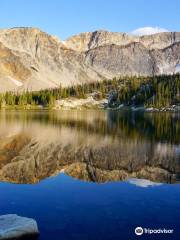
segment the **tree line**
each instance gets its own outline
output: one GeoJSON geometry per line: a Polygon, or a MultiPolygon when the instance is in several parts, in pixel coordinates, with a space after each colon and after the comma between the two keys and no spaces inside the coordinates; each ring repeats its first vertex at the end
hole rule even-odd
{"type": "Polygon", "coordinates": [[[132,77],[124,77],[114,78],[110,80],[103,80],[98,82],[94,82],[82,84],[77,85],[69,87],[63,87],[61,86],[57,88],[37,91],[10,92],[2,93],[0,95],[0,108],[6,105],[11,106],[41,105],[44,106],[53,106],[56,100],[68,98],[72,97],[77,98],[87,98],[91,93],[96,99],[108,98],[112,94],[116,95],[112,103],[116,105],[122,104],[127,105],[141,105],[157,107],[170,106],[170,105],[180,103],[180,73],[175,75],[165,75],[150,77],[140,77],[136,76],[132,77]]]}

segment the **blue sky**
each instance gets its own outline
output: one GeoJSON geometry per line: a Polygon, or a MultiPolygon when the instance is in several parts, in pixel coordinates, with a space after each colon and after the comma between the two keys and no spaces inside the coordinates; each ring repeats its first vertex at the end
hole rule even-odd
{"type": "Polygon", "coordinates": [[[102,29],[119,32],[130,32],[140,27],[144,27],[148,26],[165,28],[171,31],[180,31],[180,1],[178,0],[120,0],[52,0],[0,0],[0,28],[6,28],[20,26],[28,26],[37,27],[51,34],[56,35],[62,39],[65,39],[70,36],[77,33],[102,29]]]}

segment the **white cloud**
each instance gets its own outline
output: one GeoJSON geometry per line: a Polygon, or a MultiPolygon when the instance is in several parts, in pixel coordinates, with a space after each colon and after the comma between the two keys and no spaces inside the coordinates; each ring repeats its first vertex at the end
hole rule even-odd
{"type": "Polygon", "coordinates": [[[131,184],[141,187],[158,186],[163,185],[160,183],[156,183],[149,180],[143,179],[141,179],[131,178],[126,181],[129,182],[131,184]]]}
{"type": "Polygon", "coordinates": [[[145,35],[149,35],[162,32],[169,32],[167,29],[158,27],[142,27],[144,28],[139,28],[132,31],[131,34],[140,36],[145,35]]]}

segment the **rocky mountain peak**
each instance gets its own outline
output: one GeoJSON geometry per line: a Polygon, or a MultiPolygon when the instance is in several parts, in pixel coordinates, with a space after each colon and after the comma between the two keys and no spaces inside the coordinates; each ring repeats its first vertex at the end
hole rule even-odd
{"type": "Polygon", "coordinates": [[[92,32],[88,32],[82,33],[78,35],[73,36],[69,38],[65,41],[67,46],[71,48],[76,51],[80,51],[82,52],[87,51],[94,48],[106,45],[114,44],[121,45],[125,45],[130,43],[131,42],[138,41],[138,39],[137,37],[128,35],[125,33],[110,32],[105,30],[99,30],[92,32]]]}
{"type": "Polygon", "coordinates": [[[58,45],[63,46],[63,43],[58,39],[57,38],[46,33],[37,28],[27,27],[15,27],[17,28],[6,29],[0,30],[0,42],[1,42],[7,47],[15,51],[22,51],[31,54],[38,48],[38,44],[39,46],[58,45]]]}
{"type": "Polygon", "coordinates": [[[106,78],[111,78],[126,75],[141,75],[170,74],[176,72],[180,63],[180,32],[168,32],[145,36],[135,36],[124,33],[110,32],[103,30],[82,33],[71,37],[62,42],[59,38],[50,35],[37,28],[23,27],[18,28],[4,29],[0,30],[0,91],[20,91],[24,89],[37,90],[48,88],[54,88],[60,85],[67,86],[95,81],[99,81],[106,78]]]}
{"type": "Polygon", "coordinates": [[[146,47],[150,49],[162,49],[180,41],[180,33],[178,32],[166,32],[149,35],[141,36],[129,35],[126,33],[111,32],[104,30],[96,30],[98,31],[82,33],[78,35],[73,36],[69,38],[65,41],[67,46],[71,48],[76,51],[87,51],[94,48],[106,45],[109,45],[114,44],[119,46],[123,46],[133,42],[137,42],[141,43],[146,47]]]}

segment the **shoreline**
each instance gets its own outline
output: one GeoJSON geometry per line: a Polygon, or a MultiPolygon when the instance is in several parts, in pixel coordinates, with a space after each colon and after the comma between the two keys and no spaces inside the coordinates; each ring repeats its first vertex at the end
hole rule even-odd
{"type": "Polygon", "coordinates": [[[46,106],[40,105],[29,105],[31,104],[23,105],[5,105],[0,108],[0,111],[5,110],[89,110],[99,110],[97,109],[106,110],[126,111],[139,112],[180,112],[180,105],[175,105],[164,107],[159,108],[155,107],[134,106],[126,106],[122,104],[120,105],[113,106],[109,106],[108,101],[107,99],[102,99],[98,100],[93,98],[94,97],[90,97],[86,98],[70,98],[58,100],[57,99],[53,105],[46,106]]]}
{"type": "Polygon", "coordinates": [[[161,109],[155,108],[150,108],[134,107],[112,108],[108,107],[106,108],[94,106],[90,107],[84,106],[71,108],[65,107],[55,108],[57,107],[38,107],[40,106],[34,107],[20,107],[17,106],[13,107],[9,107],[1,108],[0,111],[11,111],[15,110],[19,111],[23,110],[28,111],[34,110],[41,111],[39,110],[45,111],[49,110],[60,111],[60,110],[65,111],[77,110],[81,111],[86,110],[100,110],[123,111],[137,112],[156,113],[179,113],[180,111],[180,107],[179,107],[176,109],[168,108],[170,107],[166,108],[165,107],[161,109]]]}

